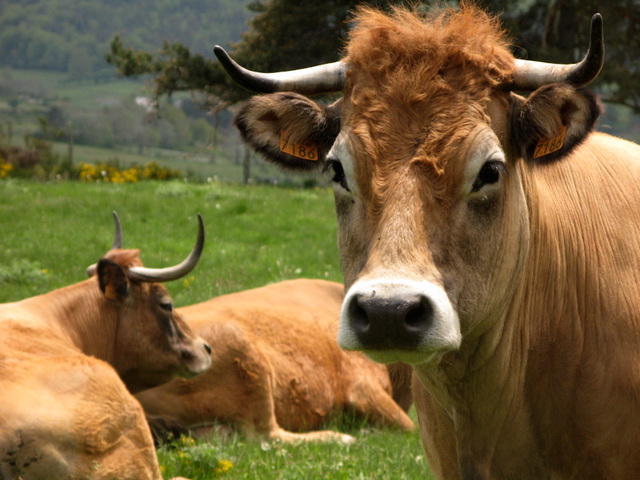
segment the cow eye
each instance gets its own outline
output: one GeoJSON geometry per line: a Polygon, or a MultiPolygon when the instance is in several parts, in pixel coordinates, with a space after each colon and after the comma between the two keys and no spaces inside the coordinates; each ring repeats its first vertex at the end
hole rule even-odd
{"type": "Polygon", "coordinates": [[[337,160],[331,159],[327,159],[326,163],[324,167],[324,171],[330,170],[333,175],[331,181],[340,185],[346,190],[349,191],[344,170],[341,163],[337,160]]]}
{"type": "Polygon", "coordinates": [[[173,307],[172,302],[162,301],[161,301],[159,305],[161,309],[167,312],[171,313],[173,309],[173,307]]]}
{"type": "Polygon", "coordinates": [[[485,185],[493,184],[497,182],[502,174],[506,173],[506,168],[504,162],[497,160],[490,160],[485,162],[477,176],[472,186],[471,192],[477,192],[485,185]]]}

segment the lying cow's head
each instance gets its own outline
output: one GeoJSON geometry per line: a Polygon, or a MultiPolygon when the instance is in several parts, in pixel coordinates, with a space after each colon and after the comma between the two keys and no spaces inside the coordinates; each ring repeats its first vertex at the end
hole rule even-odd
{"type": "Polygon", "coordinates": [[[181,278],[195,268],[204,247],[204,230],[202,220],[198,215],[199,226],[197,242],[191,253],[182,263],[168,268],[156,269],[143,267],[139,255],[139,250],[121,250],[121,226],[115,211],[116,233],[113,248],[96,264],[86,269],[89,276],[96,275],[99,288],[106,300],[106,315],[115,319],[115,339],[96,339],[110,344],[113,351],[108,361],[112,364],[129,389],[134,392],[164,383],[176,376],[190,377],[206,370],[210,365],[211,348],[203,339],[194,334],[178,312],[174,310],[172,300],[166,288],[160,283],[181,278]]]}
{"type": "Polygon", "coordinates": [[[288,169],[329,171],[333,181],[338,222],[340,252],[347,291],[341,316],[339,342],[343,348],[363,350],[375,360],[424,363],[460,346],[463,338],[473,338],[489,328],[504,312],[527,255],[529,213],[524,191],[522,170],[566,156],[591,130],[601,110],[594,96],[581,88],[599,73],[603,59],[601,16],[593,17],[591,48],[583,61],[574,65],[551,65],[513,59],[497,22],[471,6],[456,12],[448,11],[425,18],[400,9],[389,16],[369,9],[361,9],[346,49],[347,57],[340,62],[295,72],[260,74],[241,68],[217,46],[216,53],[233,78],[253,91],[280,92],[251,98],[234,120],[245,140],[270,160],[288,169]],[[342,100],[324,107],[303,95],[342,89],[342,100]],[[526,100],[512,91],[533,91],[526,100]]]}

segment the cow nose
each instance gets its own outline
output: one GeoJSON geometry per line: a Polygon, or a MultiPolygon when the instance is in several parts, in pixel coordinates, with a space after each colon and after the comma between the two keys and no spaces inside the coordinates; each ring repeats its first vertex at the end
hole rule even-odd
{"type": "Polygon", "coordinates": [[[209,344],[208,343],[204,343],[204,348],[207,353],[207,354],[211,355],[212,351],[212,350],[209,344]]]}
{"type": "Polygon", "coordinates": [[[403,349],[412,349],[416,347],[425,333],[431,327],[434,310],[430,300],[424,296],[419,294],[405,295],[388,298],[377,296],[374,292],[364,294],[357,294],[352,297],[348,306],[348,315],[352,330],[363,344],[372,349],[398,348],[403,349]]]}
{"type": "Polygon", "coordinates": [[[411,363],[420,363],[435,358],[437,353],[442,353],[459,348],[462,339],[459,318],[445,290],[439,285],[432,282],[400,279],[360,279],[352,285],[345,296],[340,316],[340,323],[338,333],[338,343],[344,350],[361,350],[375,360],[386,363],[399,360],[411,363]]]}

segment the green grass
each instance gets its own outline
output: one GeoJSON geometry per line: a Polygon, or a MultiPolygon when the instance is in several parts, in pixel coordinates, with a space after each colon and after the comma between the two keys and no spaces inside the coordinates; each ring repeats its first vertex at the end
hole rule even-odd
{"type": "MultiPolygon", "coordinates": [[[[297,189],[219,184],[188,184],[181,182],[144,182],[133,184],[42,183],[0,179],[0,224],[2,243],[0,250],[0,302],[14,301],[83,280],[87,266],[97,261],[110,247],[113,236],[112,210],[117,210],[122,222],[124,247],[141,249],[143,262],[149,267],[161,267],[177,263],[187,255],[195,241],[197,212],[202,213],[207,235],[205,250],[197,268],[188,277],[166,284],[177,306],[189,305],[222,294],[298,277],[323,278],[338,281],[342,280],[336,244],[336,227],[332,193],[327,189],[297,189]]],[[[191,443],[186,441],[159,450],[159,458],[166,478],[179,475],[195,480],[212,478],[276,480],[329,479],[430,479],[418,434],[377,430],[340,419],[331,428],[348,432],[358,439],[352,446],[314,444],[287,446],[278,443],[266,444],[234,434],[191,443]],[[215,470],[226,465],[232,467],[223,473],[215,470]]]]}
{"type": "MultiPolygon", "coordinates": [[[[326,189],[291,189],[260,186],[244,186],[215,183],[194,185],[181,182],[142,182],[135,184],[89,184],[76,182],[42,183],[4,179],[0,181],[0,218],[3,247],[0,251],[0,270],[39,270],[34,282],[3,281],[0,285],[0,302],[13,301],[81,280],[86,266],[93,263],[109,249],[113,234],[112,210],[119,213],[124,228],[124,247],[141,249],[144,263],[152,268],[180,262],[187,255],[195,241],[197,213],[201,213],[205,223],[207,238],[204,254],[190,281],[177,280],[168,284],[178,306],[194,303],[214,296],[289,278],[308,277],[342,281],[338,258],[332,194],[326,189]],[[28,262],[20,267],[15,261],[28,262]]],[[[0,273],[0,280],[9,276],[0,273]]]]}
{"type": "Polygon", "coordinates": [[[296,445],[289,445],[276,442],[269,443],[246,439],[236,434],[226,437],[213,437],[207,442],[200,441],[191,443],[191,439],[180,439],[171,446],[159,449],[158,455],[165,478],[179,475],[195,480],[222,478],[230,480],[264,480],[269,479],[288,480],[325,479],[338,480],[373,479],[386,480],[429,480],[433,478],[428,469],[422,447],[417,434],[364,428],[357,430],[346,430],[358,439],[351,445],[309,443],[296,445]]]}

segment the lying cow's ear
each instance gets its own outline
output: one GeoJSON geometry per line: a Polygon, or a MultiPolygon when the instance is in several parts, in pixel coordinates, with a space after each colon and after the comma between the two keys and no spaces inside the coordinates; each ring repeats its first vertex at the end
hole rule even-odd
{"type": "Polygon", "coordinates": [[[593,128],[602,110],[599,100],[591,91],[564,84],[551,84],[534,91],[525,101],[515,101],[512,117],[512,137],[522,157],[529,161],[545,162],[561,158],[566,155],[583,140],[593,128]]]}
{"type": "Polygon", "coordinates": [[[251,97],[236,114],[234,121],[245,142],[267,159],[286,169],[305,171],[317,170],[322,164],[329,150],[333,144],[340,130],[339,109],[339,101],[329,106],[321,105],[301,95],[289,92],[251,97]]]}
{"type": "Polygon", "coordinates": [[[100,289],[104,293],[106,298],[113,300],[120,301],[126,297],[129,289],[129,281],[123,268],[113,261],[103,258],[97,263],[97,272],[100,289]]]}

